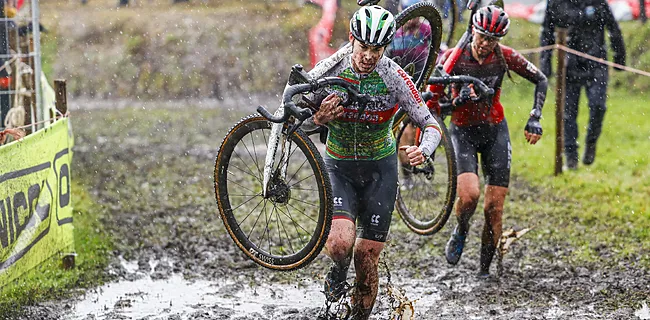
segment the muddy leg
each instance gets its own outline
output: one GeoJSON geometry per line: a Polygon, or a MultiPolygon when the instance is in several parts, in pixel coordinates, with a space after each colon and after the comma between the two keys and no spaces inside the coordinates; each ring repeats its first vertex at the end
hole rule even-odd
{"type": "Polygon", "coordinates": [[[476,208],[480,194],[479,185],[479,179],[477,175],[473,173],[463,173],[458,176],[457,193],[458,195],[456,207],[456,214],[458,223],[445,247],[445,256],[448,263],[455,266],[459,261],[462,255],[469,227],[469,221],[476,208]]]}
{"type": "Polygon", "coordinates": [[[502,216],[504,203],[508,188],[504,187],[487,185],[485,192],[485,208],[484,206],[485,223],[482,235],[482,242],[480,256],[480,270],[479,275],[485,276],[489,274],[489,268],[502,233],[502,216]]]}
{"type": "Polygon", "coordinates": [[[467,234],[469,227],[469,220],[474,213],[477,206],[480,195],[479,182],[479,176],[473,173],[461,173],[457,179],[457,193],[456,216],[458,221],[459,231],[462,234],[467,234]]]}
{"type": "Polygon", "coordinates": [[[384,246],[384,243],[365,239],[358,239],[355,246],[354,257],[356,273],[356,286],[353,298],[353,320],[363,320],[368,319],[374,305],[378,289],[378,264],[379,256],[384,246]]]}
{"type": "Polygon", "coordinates": [[[352,221],[345,219],[333,219],[331,229],[326,245],[327,254],[332,258],[333,262],[326,277],[324,287],[326,298],[331,301],[337,301],[345,293],[343,285],[345,282],[352,255],[352,250],[356,236],[355,226],[352,221]]]}

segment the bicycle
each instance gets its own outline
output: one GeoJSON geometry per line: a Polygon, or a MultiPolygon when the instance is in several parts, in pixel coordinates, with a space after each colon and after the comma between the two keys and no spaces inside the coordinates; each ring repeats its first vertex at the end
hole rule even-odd
{"type": "Polygon", "coordinates": [[[319,254],[328,236],[332,218],[333,204],[331,185],[323,160],[316,146],[299,127],[316,109],[300,108],[292,100],[295,95],[314,91],[333,85],[345,88],[349,97],[341,104],[346,106],[357,101],[362,106],[371,102],[371,97],[359,93],[349,82],[337,77],[327,77],[316,80],[304,81],[309,76],[298,66],[293,66],[290,84],[283,93],[282,107],[273,115],[260,105],[257,110],[263,116],[251,115],[241,120],[229,131],[221,144],[215,162],[215,192],[220,214],[228,232],[239,248],[251,259],[262,266],[276,270],[292,270],[305,266],[319,254]],[[256,217],[251,217],[259,207],[259,212],[256,217]],[[283,222],[289,222],[288,229],[283,222]],[[292,81],[299,77],[302,81],[292,81]]]}

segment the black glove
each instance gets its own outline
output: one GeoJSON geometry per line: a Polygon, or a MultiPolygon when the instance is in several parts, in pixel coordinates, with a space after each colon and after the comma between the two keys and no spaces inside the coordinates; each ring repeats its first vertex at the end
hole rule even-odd
{"type": "Polygon", "coordinates": [[[452,100],[452,104],[455,108],[455,106],[459,106],[464,104],[471,100],[471,89],[466,85],[461,88],[461,89],[458,96],[452,100]]]}
{"type": "Polygon", "coordinates": [[[528,121],[525,127],[525,131],[532,134],[542,135],[543,132],[541,124],[539,121],[539,118],[532,116],[531,116],[528,121]]]}
{"type": "MultiPolygon", "coordinates": [[[[621,65],[625,66],[626,64],[626,60],[625,55],[615,55],[614,58],[614,62],[621,65]]],[[[622,71],[623,69],[615,67],[613,68],[617,71],[622,71]]]]}

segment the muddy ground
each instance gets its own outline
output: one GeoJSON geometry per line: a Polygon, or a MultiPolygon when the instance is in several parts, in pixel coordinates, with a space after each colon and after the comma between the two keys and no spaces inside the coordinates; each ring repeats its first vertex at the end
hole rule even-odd
{"type": "MultiPolygon", "coordinates": [[[[74,164],[75,178],[82,182],[107,212],[101,219],[116,242],[112,262],[106,271],[112,280],[109,285],[80,294],[76,299],[51,302],[26,309],[26,319],[313,319],[323,300],[319,288],[328,260],[323,255],[306,268],[290,273],[271,271],[257,266],[242,255],[228,236],[218,215],[213,192],[213,163],[217,147],[229,127],[242,116],[253,111],[253,106],[259,103],[272,104],[277,98],[254,98],[237,101],[170,102],[145,104],[72,102],[72,118],[75,135],[74,164]]],[[[541,218],[535,229],[515,244],[503,261],[504,275],[481,281],[474,276],[478,268],[478,252],[482,215],[476,213],[465,255],[457,267],[449,267],[443,258],[443,249],[453,224],[449,222],[440,233],[430,237],[421,237],[409,232],[394,213],[392,235],[383,258],[391,272],[393,285],[403,289],[410,299],[421,298],[415,303],[416,319],[650,319],[650,312],[642,304],[650,301],[649,273],[632,261],[607,260],[613,254],[608,247],[597,248],[606,263],[576,265],[571,258],[572,250],[556,238],[546,237],[553,224],[553,217],[539,213],[541,218]]],[[[527,227],[534,222],[517,218],[518,212],[507,212],[515,202],[521,207],[532,201],[552,201],[561,207],[571,200],[553,197],[517,178],[514,174],[503,226],[527,227]]],[[[385,291],[387,272],[382,268],[380,296],[373,319],[390,319],[390,302],[385,291]]]]}

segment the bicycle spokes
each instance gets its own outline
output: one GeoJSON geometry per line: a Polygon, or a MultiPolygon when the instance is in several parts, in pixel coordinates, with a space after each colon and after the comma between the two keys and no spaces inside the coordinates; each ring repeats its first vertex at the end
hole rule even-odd
{"type": "Polygon", "coordinates": [[[320,172],[319,164],[314,157],[316,148],[307,142],[305,133],[295,133],[290,137],[280,137],[277,160],[273,163],[265,193],[263,185],[265,163],[271,132],[268,122],[254,118],[254,122],[248,127],[243,126],[227,137],[232,139],[232,143],[225,141],[220,152],[228,153],[227,170],[221,174],[219,162],[215,171],[217,197],[224,220],[232,236],[243,245],[255,261],[268,267],[278,264],[290,264],[282,259],[301,261],[306,254],[315,255],[313,246],[325,240],[323,234],[330,229],[324,227],[327,206],[323,176],[320,172]]]}

